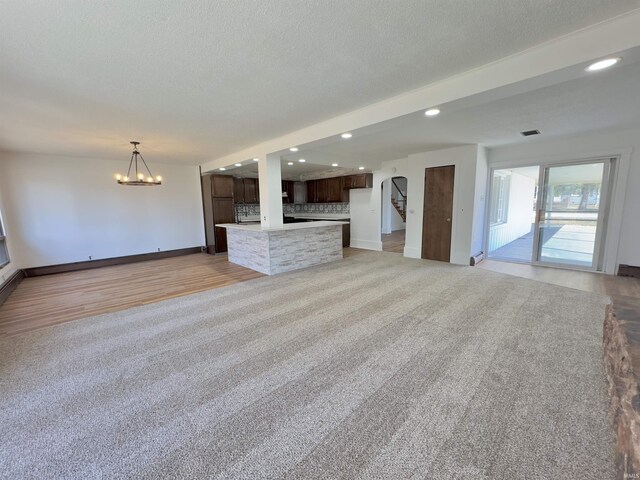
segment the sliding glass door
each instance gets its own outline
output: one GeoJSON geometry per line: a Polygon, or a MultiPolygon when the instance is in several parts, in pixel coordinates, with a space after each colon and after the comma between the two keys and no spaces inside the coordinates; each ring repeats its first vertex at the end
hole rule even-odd
{"type": "Polygon", "coordinates": [[[603,240],[603,226],[606,220],[607,188],[610,159],[589,162],[541,167],[542,193],[539,197],[534,231],[533,254],[533,263],[563,266],[585,269],[599,269],[599,256],[600,246],[603,240]]]}

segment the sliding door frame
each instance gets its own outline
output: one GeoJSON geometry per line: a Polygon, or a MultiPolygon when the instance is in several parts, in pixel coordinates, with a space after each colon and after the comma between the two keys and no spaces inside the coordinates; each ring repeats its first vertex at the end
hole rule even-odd
{"type": "Polygon", "coordinates": [[[575,270],[590,271],[601,271],[601,248],[606,239],[606,226],[608,222],[610,200],[609,195],[611,191],[609,183],[610,173],[618,157],[606,157],[568,162],[562,162],[544,165],[540,165],[538,184],[538,194],[534,227],[534,238],[532,250],[531,265],[546,266],[575,270]],[[553,168],[571,166],[596,164],[603,163],[603,173],[601,181],[600,199],[596,229],[596,234],[593,252],[592,265],[588,267],[557,262],[544,261],[540,260],[541,251],[540,236],[540,227],[541,217],[545,209],[545,205],[548,193],[549,170],[553,168]]]}
{"type": "MultiPolygon", "coordinates": [[[[607,187],[610,193],[609,198],[608,221],[604,227],[606,231],[606,241],[600,247],[600,272],[608,274],[616,274],[618,266],[618,255],[623,213],[632,148],[615,148],[606,150],[581,152],[574,154],[546,155],[535,157],[528,157],[496,162],[489,162],[487,174],[487,200],[485,204],[485,214],[483,244],[483,250],[488,257],[489,230],[490,226],[490,200],[492,193],[492,179],[495,170],[536,166],[543,167],[576,162],[591,162],[608,158],[616,159],[615,166],[610,173],[609,181],[607,187]]],[[[551,266],[547,264],[539,264],[544,267],[551,266]]],[[[566,264],[561,267],[567,270],[566,264]]]]}

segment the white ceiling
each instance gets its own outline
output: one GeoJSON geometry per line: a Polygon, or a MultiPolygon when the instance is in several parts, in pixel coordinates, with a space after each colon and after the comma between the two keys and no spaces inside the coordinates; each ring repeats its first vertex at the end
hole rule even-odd
{"type": "Polygon", "coordinates": [[[532,142],[594,130],[633,127],[640,125],[640,52],[634,50],[627,53],[621,65],[606,71],[586,74],[581,67],[578,78],[521,94],[465,108],[454,105],[444,105],[439,116],[431,118],[425,117],[422,112],[397,118],[353,133],[353,137],[347,141],[337,138],[326,139],[304,146],[294,155],[285,153],[284,158],[302,156],[313,159],[314,163],[325,163],[330,160],[339,161],[345,166],[368,165],[376,168],[381,161],[402,158],[411,154],[465,144],[481,144],[492,147],[520,142],[532,142]],[[542,135],[523,138],[520,131],[539,129],[542,135]]]}
{"type": "MultiPolygon", "coordinates": [[[[332,162],[316,163],[305,162],[301,163],[297,161],[290,162],[283,159],[281,161],[281,174],[283,180],[292,180],[296,181],[337,176],[347,175],[355,173],[369,173],[370,169],[365,169],[361,170],[357,168],[332,167],[332,162]]],[[[238,167],[234,165],[227,167],[225,171],[216,170],[215,173],[225,175],[229,175],[246,178],[258,178],[258,163],[251,160],[242,163],[242,166],[238,167]]]]}
{"type": "MultiPolygon", "coordinates": [[[[0,8],[0,149],[117,158],[128,155],[130,139],[142,140],[141,150],[153,161],[198,164],[313,123],[493,61],[570,32],[640,7],[640,0],[521,1],[507,0],[395,0],[307,0],[303,1],[201,0],[162,2],[138,1],[2,0],[0,8]]],[[[484,132],[494,142],[504,141],[497,129],[484,132]]],[[[440,143],[461,141],[444,135],[440,143]]]]}

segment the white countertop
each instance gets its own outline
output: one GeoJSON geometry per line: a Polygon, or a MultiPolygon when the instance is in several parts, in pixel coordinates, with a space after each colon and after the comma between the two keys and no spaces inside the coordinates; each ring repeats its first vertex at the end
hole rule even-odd
{"type": "Polygon", "coordinates": [[[222,224],[218,224],[215,226],[224,228],[254,231],[265,231],[263,232],[277,231],[294,230],[308,228],[315,228],[340,225],[350,223],[343,221],[330,221],[324,221],[306,222],[286,224],[280,227],[263,228],[260,224],[238,224],[232,223],[222,224]]]}

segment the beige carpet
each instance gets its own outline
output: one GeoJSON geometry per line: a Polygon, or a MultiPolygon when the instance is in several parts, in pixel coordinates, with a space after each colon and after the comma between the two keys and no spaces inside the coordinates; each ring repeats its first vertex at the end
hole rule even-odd
{"type": "Polygon", "coordinates": [[[548,478],[613,479],[613,433],[606,418],[607,400],[601,357],[601,336],[605,299],[586,293],[476,269],[403,258],[396,254],[371,252],[337,262],[112,314],[86,319],[5,340],[0,343],[0,474],[1,478],[376,478],[481,479],[548,478]]]}

